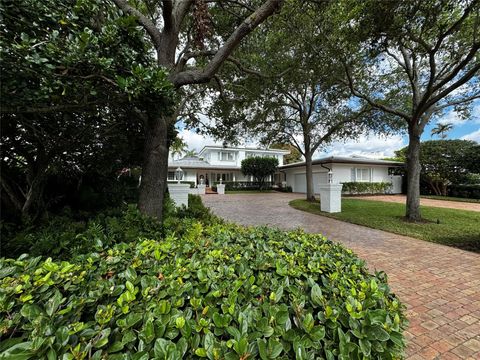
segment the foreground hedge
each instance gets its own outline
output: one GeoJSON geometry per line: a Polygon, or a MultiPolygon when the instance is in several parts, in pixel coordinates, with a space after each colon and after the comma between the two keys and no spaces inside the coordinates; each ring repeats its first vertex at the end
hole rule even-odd
{"type": "Polygon", "coordinates": [[[128,244],[121,243],[95,253],[78,256],[70,262],[24,256],[17,259],[0,259],[0,333],[3,340],[0,344],[0,359],[163,359],[198,358],[221,359],[315,359],[398,358],[404,349],[402,330],[406,325],[401,303],[390,291],[383,274],[370,275],[362,262],[351,252],[319,235],[309,235],[302,232],[284,232],[263,228],[246,228],[221,224],[205,226],[198,222],[185,219],[182,238],[177,238],[173,232],[160,241],[144,239],[128,244]]]}

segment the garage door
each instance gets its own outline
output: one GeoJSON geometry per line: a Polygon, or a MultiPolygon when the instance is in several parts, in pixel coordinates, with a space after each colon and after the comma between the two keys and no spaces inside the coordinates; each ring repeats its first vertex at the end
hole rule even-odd
{"type": "MultiPolygon", "coordinates": [[[[302,173],[298,174],[295,174],[295,183],[293,189],[294,192],[297,192],[306,193],[306,173],[302,173]]],[[[313,174],[314,192],[319,195],[319,184],[322,183],[327,183],[328,181],[328,174],[325,172],[314,172],[313,174]]]]}

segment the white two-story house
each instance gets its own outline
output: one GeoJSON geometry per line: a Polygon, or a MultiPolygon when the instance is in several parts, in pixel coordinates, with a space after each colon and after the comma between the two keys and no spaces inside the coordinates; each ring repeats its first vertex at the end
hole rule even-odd
{"type": "Polygon", "coordinates": [[[243,159],[250,157],[274,157],[278,159],[279,166],[283,165],[283,156],[289,154],[288,150],[273,149],[243,148],[216,146],[206,146],[199,152],[198,156],[186,157],[176,160],[170,160],[169,163],[168,181],[176,181],[176,171],[179,167],[183,173],[183,177],[182,181],[192,182],[196,185],[202,183],[208,186],[212,186],[221,179],[223,182],[228,181],[252,181],[252,177],[245,177],[241,171],[241,163],[243,159]]]}

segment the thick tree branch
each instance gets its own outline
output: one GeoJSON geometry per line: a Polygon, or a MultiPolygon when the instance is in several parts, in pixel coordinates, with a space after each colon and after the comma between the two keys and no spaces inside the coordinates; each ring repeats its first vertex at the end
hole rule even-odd
{"type": "Polygon", "coordinates": [[[112,0],[116,5],[119,8],[123,11],[128,14],[136,17],[139,23],[145,30],[149,35],[154,45],[158,49],[161,45],[161,34],[160,32],[154,23],[139,11],[133,7],[129,5],[126,0],[112,0]]]}
{"type": "Polygon", "coordinates": [[[443,109],[454,106],[465,104],[477,99],[480,99],[480,92],[479,92],[475,94],[474,95],[446,102],[445,104],[434,106],[434,112],[436,112],[443,109]]]}
{"type": "Polygon", "coordinates": [[[162,15],[164,22],[164,31],[166,32],[171,31],[174,27],[173,6],[173,0],[162,0],[162,15]]]}
{"type": "Polygon", "coordinates": [[[364,100],[371,106],[375,108],[379,109],[383,111],[400,117],[408,121],[410,120],[410,116],[402,111],[397,110],[385,105],[380,103],[361,93],[355,88],[348,66],[344,62],[343,65],[348,79],[347,83],[353,95],[359,98],[364,100]]]}
{"type": "MultiPolygon", "coordinates": [[[[246,19],[242,23],[231,35],[220,49],[216,53],[208,64],[202,69],[194,69],[185,71],[172,75],[171,80],[176,87],[180,87],[187,84],[204,83],[208,82],[219,69],[220,67],[227,59],[239,44],[241,40],[249,34],[267,18],[280,8],[283,4],[284,0],[268,0],[246,19]]],[[[117,1],[125,1],[123,0],[114,0],[117,1]]]]}
{"type": "MultiPolygon", "coordinates": [[[[480,48],[480,42],[473,44],[473,45],[466,57],[455,66],[450,72],[450,73],[443,77],[441,81],[434,85],[433,92],[438,91],[441,87],[445,85],[450,81],[454,79],[462,69],[463,69],[473,60],[474,60],[477,53],[480,48]]],[[[480,63],[473,67],[479,69],[480,63]]]]}
{"type": "Polygon", "coordinates": [[[479,63],[473,67],[466,73],[457,81],[443,90],[443,91],[438,92],[436,96],[431,97],[426,103],[425,108],[429,108],[439,101],[470,80],[476,75],[480,72],[480,63],[479,63]]]}
{"type": "Polygon", "coordinates": [[[175,3],[173,11],[175,32],[178,33],[180,29],[180,27],[189,9],[193,2],[193,0],[175,0],[175,3]]]}

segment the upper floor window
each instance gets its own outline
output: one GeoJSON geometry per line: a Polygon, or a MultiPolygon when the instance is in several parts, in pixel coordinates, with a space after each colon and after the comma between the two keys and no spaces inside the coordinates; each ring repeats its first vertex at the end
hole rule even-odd
{"type": "Polygon", "coordinates": [[[356,171],[356,181],[359,182],[370,182],[370,169],[366,168],[357,168],[356,171]]]}
{"type": "Polygon", "coordinates": [[[234,153],[230,152],[219,152],[219,160],[224,161],[234,161],[234,153]]]}

